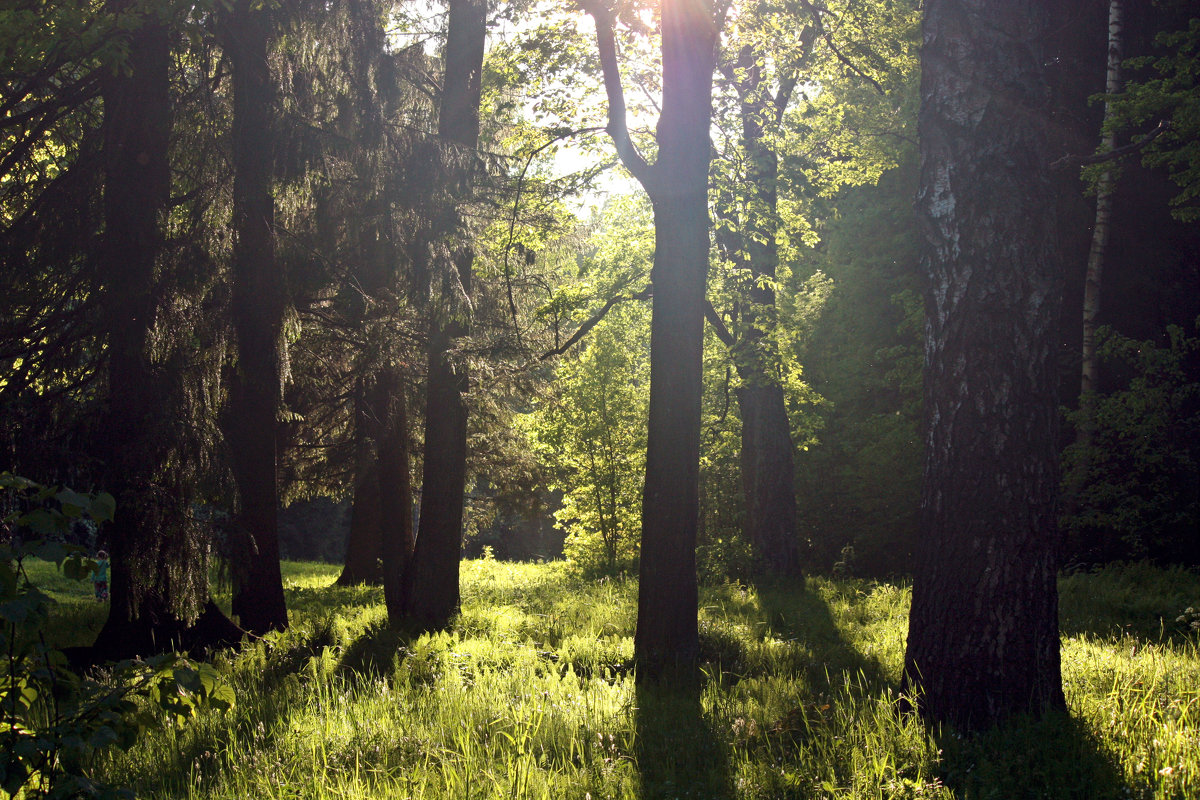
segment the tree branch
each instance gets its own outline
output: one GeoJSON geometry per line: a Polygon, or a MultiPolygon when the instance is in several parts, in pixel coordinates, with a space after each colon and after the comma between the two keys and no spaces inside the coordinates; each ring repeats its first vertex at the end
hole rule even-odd
{"type": "Polygon", "coordinates": [[[1161,120],[1156,127],[1142,137],[1128,144],[1108,151],[1087,156],[1080,156],[1068,154],[1055,161],[1050,165],[1052,170],[1059,170],[1073,165],[1082,166],[1103,163],[1120,159],[1138,152],[1142,150],[1163,134],[1171,129],[1171,123],[1166,120],[1161,120]]]}
{"type": "Polygon", "coordinates": [[[732,348],[735,343],[735,338],[728,329],[710,301],[706,297],[705,301],[704,314],[705,318],[710,324],[718,338],[728,347],[732,348]]]}
{"type": "Polygon", "coordinates": [[[620,303],[633,300],[645,300],[652,296],[653,289],[652,284],[633,294],[620,294],[608,299],[603,307],[582,324],[570,338],[560,346],[546,352],[540,355],[539,360],[544,361],[554,356],[563,354],[586,335],[591,329],[595,327],[614,306],[620,303]]]}
{"type": "Polygon", "coordinates": [[[507,292],[507,298],[514,325],[514,330],[520,344],[520,330],[517,310],[512,287],[510,265],[510,254],[513,247],[524,181],[527,171],[535,157],[549,147],[564,139],[587,133],[597,132],[604,129],[594,127],[575,130],[560,131],[552,138],[529,153],[518,177],[512,211],[509,224],[508,237],[504,251],[503,268],[507,292]]]}
{"type": "Polygon", "coordinates": [[[873,78],[840,51],[834,43],[831,35],[825,28],[821,18],[822,12],[828,13],[827,9],[822,9],[807,0],[798,0],[799,4],[809,12],[818,33],[828,46],[830,50],[838,60],[856,74],[870,83],[880,95],[886,95],[884,88],[877,80],[873,78]]]}
{"type": "Polygon", "coordinates": [[[579,6],[595,20],[597,43],[608,103],[608,123],[606,129],[624,166],[647,190],[654,179],[654,168],[645,160],[631,140],[628,129],[626,114],[626,106],[616,52],[614,22],[611,12],[604,6],[602,0],[579,0],[579,6]]]}

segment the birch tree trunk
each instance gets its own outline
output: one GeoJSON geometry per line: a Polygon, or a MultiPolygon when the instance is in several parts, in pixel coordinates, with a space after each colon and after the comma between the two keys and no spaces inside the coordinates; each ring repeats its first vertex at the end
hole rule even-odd
{"type": "MultiPolygon", "coordinates": [[[[1087,450],[1090,446],[1095,432],[1095,399],[1097,368],[1095,335],[1100,308],[1103,267],[1110,233],[1110,222],[1116,174],[1115,167],[1109,162],[1096,183],[1096,212],[1086,269],[1083,308],[1080,397],[1080,421],[1075,442],[1081,447],[1082,459],[1071,482],[1072,497],[1082,488],[1090,461],[1087,450]]],[[[1121,0],[1110,0],[1108,38],[1106,93],[1110,96],[1117,94],[1122,86],[1121,67],[1123,44],[1123,9],[1121,0]]],[[[1108,128],[1112,104],[1106,100],[1100,152],[1105,153],[1115,149],[1115,133],[1108,128]]]]}
{"type": "Polygon", "coordinates": [[[1012,714],[1063,708],[1057,612],[1057,395],[1056,344],[1062,288],[1062,268],[1047,150],[1048,89],[1044,79],[1042,4],[1036,0],[931,0],[926,5],[919,123],[921,170],[917,209],[925,231],[927,268],[925,399],[927,444],[921,544],[918,548],[904,680],[925,716],[964,729],[985,728],[1012,714]]]}

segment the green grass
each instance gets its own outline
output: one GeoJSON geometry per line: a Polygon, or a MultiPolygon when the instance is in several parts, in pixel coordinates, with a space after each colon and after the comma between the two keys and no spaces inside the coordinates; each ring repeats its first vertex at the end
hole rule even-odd
{"type": "MultiPolygon", "coordinates": [[[[907,587],[871,582],[809,579],[806,590],[725,585],[702,593],[701,635],[706,677],[699,691],[636,689],[625,668],[632,654],[636,586],[632,581],[583,582],[555,564],[535,565],[474,561],[463,564],[463,611],[454,633],[406,639],[386,630],[380,590],[331,588],[336,566],[284,564],[292,629],[216,662],[238,691],[237,708],[208,714],[189,728],[151,734],[130,753],[99,757],[97,775],[135,788],[138,797],[199,798],[764,798],[1200,798],[1200,647],[1196,634],[1173,622],[1186,606],[1200,606],[1200,575],[1134,564],[1062,579],[1063,670],[1070,713],[1036,721],[1020,719],[973,741],[927,730],[897,707],[909,595],[907,587]]],[[[104,611],[87,597],[88,586],[59,582],[40,566],[35,573],[60,601],[52,634],[63,644],[77,644],[98,628],[104,611]]]]}

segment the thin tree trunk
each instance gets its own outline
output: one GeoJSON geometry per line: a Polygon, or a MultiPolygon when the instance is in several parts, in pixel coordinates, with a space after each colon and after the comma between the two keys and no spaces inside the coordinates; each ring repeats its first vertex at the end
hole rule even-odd
{"type": "MultiPolygon", "coordinates": [[[[464,320],[435,319],[432,323],[428,359],[424,453],[418,537],[404,586],[405,612],[416,626],[430,629],[446,627],[459,607],[459,569],[466,474],[467,410],[464,397],[470,385],[466,365],[452,358],[453,343],[468,332],[464,320]]],[[[482,0],[449,0],[445,71],[437,131],[442,142],[457,149],[456,160],[478,147],[483,52],[486,36],[487,4],[482,0]]],[[[457,243],[454,259],[460,285],[468,300],[472,293],[473,251],[460,239],[457,243]]],[[[452,230],[434,230],[435,237],[458,234],[452,230]]]]}
{"type": "Polygon", "coordinates": [[[277,432],[282,386],[282,326],[287,300],[283,274],[275,262],[272,183],[271,122],[275,98],[267,57],[269,18],[264,10],[252,10],[250,0],[237,0],[226,24],[226,48],[232,63],[233,101],[234,241],[232,305],[238,357],[230,383],[228,406],[224,421],[239,498],[236,525],[252,544],[248,564],[236,571],[233,610],[247,630],[258,633],[286,628],[287,618],[280,567],[278,532],[277,432]]]}
{"type": "Polygon", "coordinates": [[[392,626],[398,625],[404,616],[404,601],[403,582],[413,550],[412,499],[406,395],[402,373],[396,365],[389,365],[380,370],[375,392],[377,399],[375,406],[382,411],[379,419],[377,472],[382,571],[386,607],[392,626]]]}
{"type": "Polygon", "coordinates": [[[1057,390],[1056,348],[1062,277],[1053,189],[1048,176],[1046,89],[1042,48],[1042,3],[1032,0],[930,0],[926,7],[920,116],[921,179],[917,206],[926,232],[927,318],[925,397],[927,444],[921,544],[918,549],[905,667],[905,684],[926,716],[965,729],[985,728],[1013,714],[1063,708],[1056,592],[1057,390]]]}
{"type": "Polygon", "coordinates": [[[380,584],[384,578],[381,570],[382,538],[380,500],[380,486],[374,440],[371,435],[370,416],[364,378],[360,377],[356,383],[354,403],[354,444],[355,448],[354,479],[350,526],[347,539],[344,567],[337,581],[338,585],[347,586],[361,583],[380,584]]]}
{"type": "MultiPolygon", "coordinates": [[[[1096,430],[1095,407],[1096,378],[1097,374],[1096,337],[1097,320],[1100,310],[1103,267],[1110,231],[1110,222],[1116,175],[1115,167],[1110,165],[1105,168],[1096,185],[1096,212],[1085,277],[1083,309],[1079,423],[1076,430],[1076,442],[1081,456],[1069,483],[1068,502],[1074,503],[1087,478],[1091,459],[1089,450],[1096,430]]],[[[1122,85],[1121,68],[1122,52],[1123,10],[1121,0],[1110,0],[1108,39],[1106,90],[1109,97],[1118,94],[1122,85]]],[[[1111,102],[1105,101],[1104,128],[1100,146],[1101,153],[1115,150],[1115,133],[1107,128],[1111,113],[1111,102]]]]}

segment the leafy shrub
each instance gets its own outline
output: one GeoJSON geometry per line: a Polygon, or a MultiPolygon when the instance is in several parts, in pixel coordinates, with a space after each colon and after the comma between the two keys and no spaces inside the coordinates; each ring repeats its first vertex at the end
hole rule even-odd
{"type": "Polygon", "coordinates": [[[53,599],[33,585],[24,564],[29,557],[55,562],[68,578],[84,580],[98,567],[80,547],[62,542],[73,521],[86,518],[98,524],[112,519],[116,504],[110,494],[81,494],[65,488],[47,487],[9,473],[0,473],[8,513],[0,519],[0,650],[5,654],[0,666],[0,787],[12,797],[23,790],[25,798],[110,797],[133,796],[128,792],[89,780],[87,766],[93,754],[108,746],[129,749],[144,730],[155,726],[183,724],[203,707],[230,708],[234,701],[232,690],[220,681],[215,669],[171,654],[148,660],[126,660],[111,666],[103,676],[82,676],[69,669],[64,654],[46,644],[45,634],[53,599]]]}
{"type": "Polygon", "coordinates": [[[1125,385],[1096,397],[1096,433],[1086,453],[1078,444],[1068,447],[1064,455],[1065,475],[1083,469],[1084,475],[1067,478],[1082,486],[1074,513],[1063,519],[1068,533],[1068,558],[1086,561],[1150,558],[1169,562],[1200,563],[1200,540],[1195,533],[1200,526],[1200,381],[1197,377],[1200,338],[1189,336],[1179,326],[1169,326],[1166,343],[1133,340],[1106,328],[1099,332],[1098,354],[1114,369],[1124,369],[1131,376],[1125,385]]]}

